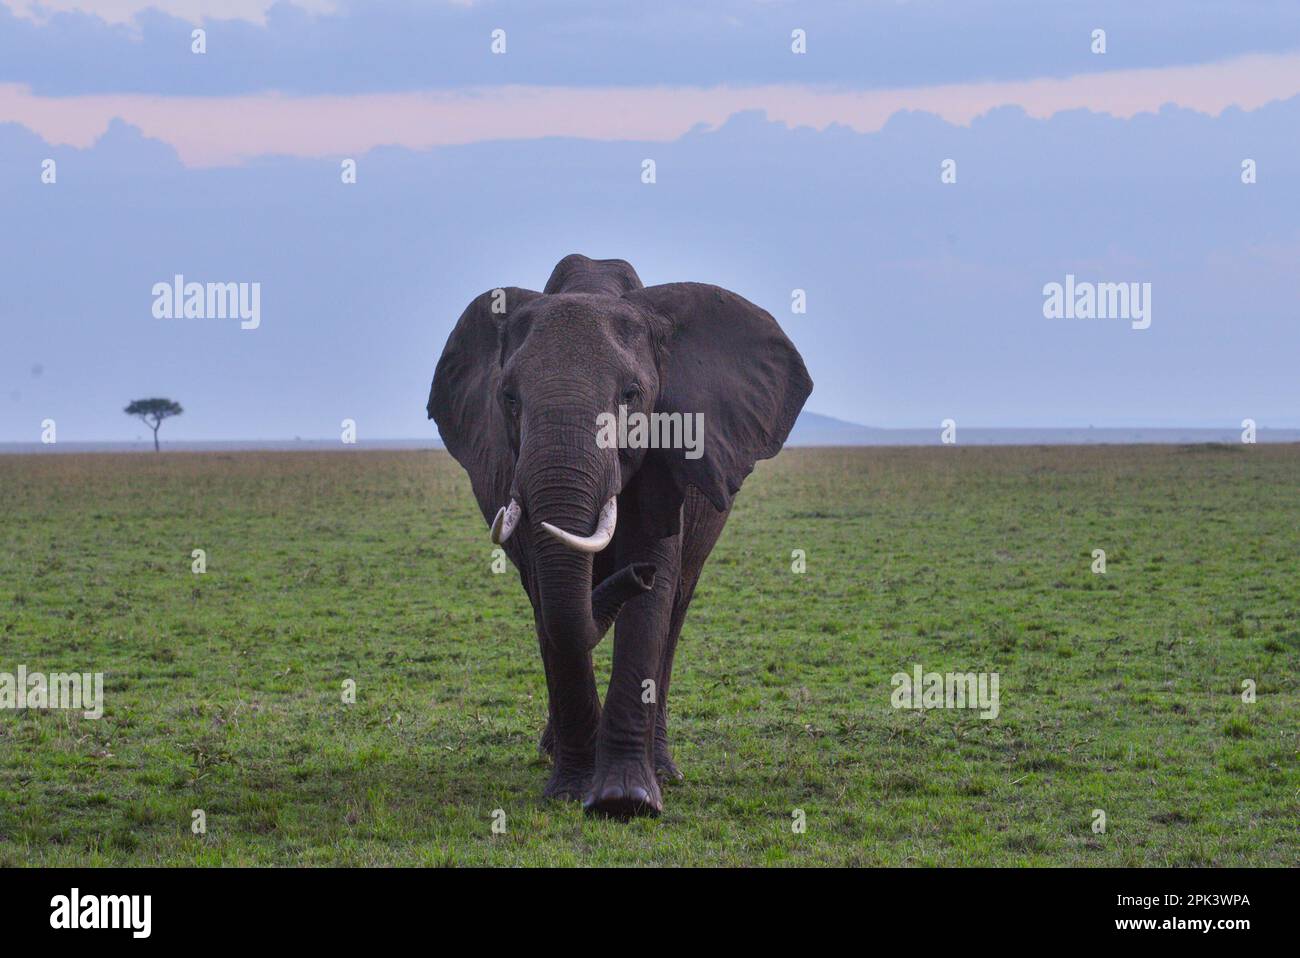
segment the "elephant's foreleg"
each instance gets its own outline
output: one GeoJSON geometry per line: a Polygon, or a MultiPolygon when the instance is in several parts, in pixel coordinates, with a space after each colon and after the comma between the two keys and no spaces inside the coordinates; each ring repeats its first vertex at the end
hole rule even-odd
{"type": "Polygon", "coordinates": [[[645,547],[646,554],[628,557],[631,561],[653,563],[659,571],[651,590],[626,602],[615,624],[613,658],[610,679],[601,718],[592,786],[583,803],[590,811],[619,817],[660,813],[662,801],[653,763],[654,741],[664,651],[677,589],[679,540],[675,537],[655,541],[645,547]]]}
{"type": "Polygon", "coordinates": [[[595,760],[595,750],[601,713],[590,652],[571,645],[568,649],[548,638],[539,625],[539,642],[546,676],[548,695],[548,721],[541,745],[551,755],[553,763],[552,773],[544,791],[545,797],[578,800],[585,796],[589,788],[595,760]]]}
{"type": "MultiPolygon", "coordinates": [[[[655,577],[654,567],[647,564],[627,566],[604,580],[593,592],[592,601],[593,620],[596,626],[594,638],[597,643],[618,616],[619,611],[629,598],[645,593],[651,588],[655,577]]],[[[553,716],[548,708],[548,720],[538,745],[539,752],[548,755],[554,755],[556,738],[553,716]]],[[[538,630],[541,638],[542,654],[545,661],[547,646],[544,632],[539,621],[538,630]]]]}
{"type": "MultiPolygon", "coordinates": [[[[675,762],[668,738],[667,726],[668,714],[668,698],[670,686],[673,657],[685,616],[686,606],[680,602],[675,606],[672,621],[661,658],[656,704],[653,754],[653,768],[661,782],[678,781],[684,777],[675,762]]],[[[553,756],[555,748],[555,737],[553,723],[549,715],[538,742],[539,755],[553,756]]]]}

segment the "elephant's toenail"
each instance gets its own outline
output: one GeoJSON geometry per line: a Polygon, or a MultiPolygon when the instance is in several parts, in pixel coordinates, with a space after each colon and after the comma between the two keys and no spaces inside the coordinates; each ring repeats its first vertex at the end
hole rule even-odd
{"type": "Polygon", "coordinates": [[[612,785],[605,788],[600,795],[600,802],[607,802],[622,798],[624,794],[620,786],[612,785]]]}

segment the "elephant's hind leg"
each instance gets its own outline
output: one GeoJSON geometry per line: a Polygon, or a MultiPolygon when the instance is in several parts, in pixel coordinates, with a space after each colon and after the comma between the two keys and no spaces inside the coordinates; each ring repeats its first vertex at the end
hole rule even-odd
{"type": "Polygon", "coordinates": [[[662,783],[680,781],[684,776],[674,761],[667,734],[668,697],[674,651],[684,622],[689,596],[683,598],[680,592],[674,604],[670,625],[662,655],[659,673],[658,700],[656,707],[653,752],[653,762],[655,774],[662,783]]]}
{"type": "Polygon", "coordinates": [[[683,775],[674,761],[667,733],[668,697],[675,651],[694,592],[704,565],[722,531],[729,513],[719,513],[694,489],[685,498],[682,520],[683,539],[680,580],[673,606],[668,630],[661,658],[659,678],[659,698],[656,710],[653,755],[656,774],[662,782],[679,781],[683,775]]]}

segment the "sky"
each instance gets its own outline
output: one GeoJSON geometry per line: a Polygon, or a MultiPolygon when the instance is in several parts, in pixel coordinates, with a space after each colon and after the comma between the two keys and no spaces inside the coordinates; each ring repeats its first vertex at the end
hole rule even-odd
{"type": "Polygon", "coordinates": [[[0,441],[35,442],[51,418],[61,441],[134,440],[144,428],[121,413],[129,399],[161,394],[182,402],[186,415],[162,431],[191,440],[335,437],[349,418],[362,438],[434,437],[423,411],[433,367],[460,310],[479,292],[508,284],[541,289],[553,264],[568,252],[629,259],[647,285],[690,279],[729,287],[772,312],[802,352],[816,385],[807,409],[872,426],[1153,426],[1300,426],[1300,4],[1180,1],[1059,3],[932,0],[801,4],[759,0],[700,3],[352,2],[0,0],[0,441]],[[160,318],[157,287],[186,282],[259,284],[256,329],[236,318],[160,318]],[[1044,287],[1068,283],[1135,283],[1150,319],[1046,317],[1044,287]],[[792,52],[792,30],[804,30],[807,53],[792,52]],[[505,53],[492,53],[493,31],[504,30],[505,53]]]}

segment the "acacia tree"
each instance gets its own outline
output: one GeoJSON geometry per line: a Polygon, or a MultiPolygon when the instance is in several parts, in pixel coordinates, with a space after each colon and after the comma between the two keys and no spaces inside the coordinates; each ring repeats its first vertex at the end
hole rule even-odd
{"type": "Polygon", "coordinates": [[[143,422],[153,430],[155,452],[159,452],[158,429],[164,419],[182,414],[183,410],[179,403],[163,398],[135,399],[123,410],[126,414],[138,417],[143,422]]]}

